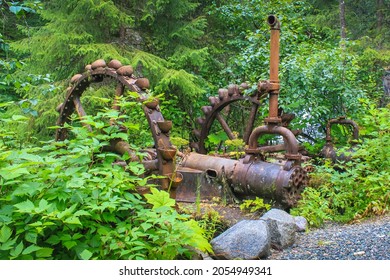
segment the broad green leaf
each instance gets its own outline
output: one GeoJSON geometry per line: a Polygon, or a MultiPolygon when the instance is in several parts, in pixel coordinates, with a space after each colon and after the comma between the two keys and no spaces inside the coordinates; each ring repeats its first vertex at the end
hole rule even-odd
{"type": "Polygon", "coordinates": [[[18,238],[18,236],[17,236],[13,239],[9,239],[5,242],[1,244],[0,249],[0,251],[6,251],[12,249],[15,245],[16,241],[18,238]]]}
{"type": "Polygon", "coordinates": [[[38,227],[42,226],[43,223],[40,221],[36,221],[38,222],[31,223],[28,225],[34,227],[38,227]]]}
{"type": "Polygon", "coordinates": [[[35,232],[27,232],[25,236],[25,240],[31,243],[36,244],[37,242],[37,233],[35,232]]]}
{"type": "Polygon", "coordinates": [[[43,163],[43,161],[42,157],[41,157],[37,155],[25,153],[22,153],[20,156],[20,158],[27,160],[34,163],[43,163]]]}
{"type": "Polygon", "coordinates": [[[79,171],[83,169],[85,169],[85,167],[83,166],[79,167],[72,167],[66,168],[65,173],[66,176],[70,176],[73,175],[78,174],[79,171]]]}
{"type": "Polygon", "coordinates": [[[15,249],[10,251],[10,255],[14,258],[18,257],[22,252],[24,247],[23,242],[22,240],[15,248],[15,249]]]}
{"type": "Polygon", "coordinates": [[[74,204],[70,207],[66,209],[57,215],[58,218],[61,219],[66,217],[72,215],[73,211],[76,209],[77,205],[77,203],[74,204]]]}
{"type": "Polygon", "coordinates": [[[81,259],[85,260],[89,260],[92,256],[93,255],[89,250],[85,249],[86,250],[83,250],[80,254],[81,259]]]}
{"type": "Polygon", "coordinates": [[[68,241],[65,241],[62,243],[68,250],[76,246],[77,246],[77,242],[72,240],[68,241]]]}
{"type": "Polygon", "coordinates": [[[52,245],[56,245],[57,244],[61,241],[59,237],[56,235],[52,235],[45,241],[48,243],[52,245]]]}
{"type": "Polygon", "coordinates": [[[7,242],[11,236],[12,234],[12,230],[7,226],[5,225],[1,228],[0,233],[0,242],[3,243],[7,242]]]}
{"type": "Polygon", "coordinates": [[[37,251],[41,249],[41,247],[36,245],[30,245],[30,246],[23,250],[22,254],[24,255],[28,255],[32,253],[33,252],[37,251]]]}
{"type": "Polygon", "coordinates": [[[146,223],[142,223],[141,226],[144,231],[146,231],[152,227],[153,225],[153,224],[145,222],[146,223]]]}
{"type": "Polygon", "coordinates": [[[81,225],[81,223],[78,217],[73,216],[68,218],[64,221],[64,223],[69,224],[74,224],[81,225]]]}
{"type": "Polygon", "coordinates": [[[84,236],[83,234],[79,233],[75,233],[72,237],[73,240],[75,240],[79,239],[84,236]]]}
{"type": "Polygon", "coordinates": [[[51,257],[53,250],[54,249],[50,248],[44,247],[46,248],[42,248],[36,251],[36,256],[39,258],[44,258],[51,257]]]}
{"type": "Polygon", "coordinates": [[[22,184],[13,191],[12,195],[14,196],[18,196],[23,197],[21,196],[27,195],[31,196],[32,195],[36,192],[38,192],[44,188],[45,187],[44,184],[43,184],[39,182],[27,182],[29,183],[22,184]]]}
{"type": "Polygon", "coordinates": [[[0,176],[4,178],[5,180],[9,180],[14,179],[21,176],[25,174],[30,174],[30,172],[26,168],[18,166],[8,166],[10,167],[3,168],[0,171],[0,176]]]}
{"type": "Polygon", "coordinates": [[[88,212],[84,210],[79,210],[75,212],[74,215],[75,216],[77,217],[82,216],[90,216],[92,215],[88,212]]]}
{"type": "Polygon", "coordinates": [[[26,200],[26,201],[13,205],[20,211],[18,212],[25,213],[31,213],[35,208],[34,204],[30,200],[26,200]]]}
{"type": "MultiPolygon", "coordinates": [[[[11,205],[4,205],[4,206],[0,208],[0,216],[7,217],[5,216],[9,217],[12,216],[14,209],[15,208],[11,205]]],[[[0,221],[1,223],[1,219],[0,221]]]]}
{"type": "Polygon", "coordinates": [[[12,120],[19,121],[24,120],[28,120],[28,118],[24,116],[20,115],[13,115],[12,118],[12,120]]]}
{"type": "Polygon", "coordinates": [[[41,199],[39,203],[38,209],[36,211],[39,213],[44,211],[48,209],[49,207],[50,209],[50,205],[45,199],[41,199]]]}
{"type": "Polygon", "coordinates": [[[10,12],[16,15],[21,12],[23,7],[21,6],[10,6],[9,8],[10,12]]]}
{"type": "Polygon", "coordinates": [[[164,206],[173,207],[175,204],[175,200],[171,198],[170,197],[168,192],[163,191],[159,191],[159,190],[155,188],[151,188],[150,191],[151,189],[152,194],[145,194],[145,198],[147,199],[147,202],[153,205],[153,209],[158,208],[164,206]]]}

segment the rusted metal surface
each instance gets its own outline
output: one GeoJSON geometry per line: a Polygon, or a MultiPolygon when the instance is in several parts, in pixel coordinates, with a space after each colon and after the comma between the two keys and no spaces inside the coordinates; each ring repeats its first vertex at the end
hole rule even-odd
{"type": "Polygon", "coordinates": [[[281,165],[255,160],[247,163],[244,159],[236,160],[210,156],[194,153],[190,153],[184,159],[180,166],[197,170],[203,170],[210,173],[214,173],[218,179],[227,181],[234,194],[242,196],[258,196],[275,200],[280,202],[287,207],[295,205],[300,196],[300,194],[307,182],[307,173],[299,166],[293,166],[287,170],[281,165]]]}
{"type": "Polygon", "coordinates": [[[257,127],[252,133],[249,140],[249,146],[246,150],[246,154],[258,154],[262,151],[258,147],[258,140],[262,135],[269,134],[273,134],[282,136],[284,140],[284,148],[287,152],[285,155],[286,159],[288,159],[299,162],[301,158],[299,151],[299,146],[295,136],[292,131],[287,128],[282,126],[272,125],[267,125],[257,127]]]}
{"type": "MultiPolygon", "coordinates": [[[[167,176],[166,178],[161,180],[162,189],[168,189],[171,179],[167,175],[173,173],[175,168],[174,157],[169,158],[162,155],[163,152],[172,148],[172,145],[169,138],[169,130],[162,131],[156,123],[165,121],[161,113],[158,100],[148,100],[143,87],[149,85],[144,77],[140,83],[137,83],[138,79],[133,75],[132,66],[120,66],[120,61],[111,61],[107,66],[104,60],[100,59],[86,66],[86,72],[82,74],[77,74],[72,77],[70,86],[67,90],[67,94],[65,100],[59,108],[59,117],[57,121],[58,128],[56,132],[56,141],[64,141],[68,135],[68,130],[64,125],[71,122],[71,115],[75,112],[79,115],[81,122],[86,114],[80,100],[83,93],[91,83],[104,81],[102,80],[107,79],[115,80],[118,84],[114,95],[113,108],[119,110],[116,99],[123,95],[125,89],[135,92],[139,95],[139,101],[144,102],[143,110],[148,121],[150,128],[157,150],[156,157],[159,174],[167,176]]],[[[120,139],[112,139],[110,145],[106,148],[121,154],[128,153],[131,160],[140,160],[131,149],[129,145],[120,139]]],[[[143,164],[147,167],[154,169],[156,165],[155,161],[149,162],[143,164]]],[[[113,120],[109,122],[113,125],[113,120]]]]}
{"type": "Polygon", "coordinates": [[[274,123],[278,124],[282,121],[278,115],[278,99],[280,84],[278,75],[279,71],[279,49],[280,27],[280,23],[278,19],[273,15],[268,16],[268,23],[271,29],[270,46],[270,77],[269,81],[261,82],[259,83],[259,87],[260,91],[264,90],[264,91],[269,93],[269,116],[265,120],[266,123],[274,123]]]}
{"type": "MultiPolygon", "coordinates": [[[[211,106],[206,106],[202,108],[205,116],[196,120],[201,127],[200,129],[196,129],[193,133],[197,139],[197,142],[192,143],[192,147],[199,153],[205,154],[209,151],[206,146],[206,140],[209,135],[214,122],[220,123],[222,129],[230,140],[236,138],[226,120],[221,117],[221,113],[225,111],[232,103],[239,103],[244,101],[248,101],[252,103],[245,126],[243,135],[240,135],[247,146],[249,143],[249,138],[254,128],[257,112],[263,99],[268,95],[269,97],[269,113],[264,122],[271,125],[279,125],[287,127],[294,117],[294,114],[283,114],[282,110],[278,107],[278,99],[280,87],[279,78],[279,51],[280,29],[280,23],[276,16],[270,15],[267,19],[270,29],[271,34],[270,43],[270,76],[269,80],[259,82],[257,86],[258,91],[249,96],[243,95],[244,90],[249,86],[245,83],[239,85],[231,85],[226,89],[219,89],[218,96],[209,98],[211,106]]],[[[262,150],[281,151],[285,149],[279,145],[279,149],[274,147],[269,147],[262,150]]]]}
{"type": "Polygon", "coordinates": [[[344,153],[338,154],[334,145],[331,133],[331,129],[333,125],[337,124],[344,125],[352,127],[352,136],[354,141],[357,142],[359,138],[359,128],[356,122],[353,121],[344,117],[340,117],[338,118],[332,119],[327,122],[326,131],[326,143],[321,152],[321,154],[323,157],[331,159],[333,162],[340,161],[348,161],[351,159],[351,155],[354,151],[354,147],[357,143],[353,143],[352,147],[347,150],[348,155],[344,153]]]}
{"type": "MultiPolygon", "coordinates": [[[[295,135],[299,132],[293,132],[287,128],[294,116],[293,114],[283,114],[278,107],[278,100],[280,87],[278,75],[279,59],[279,43],[280,23],[276,17],[272,15],[267,18],[271,30],[270,80],[258,82],[258,90],[250,95],[244,94],[248,87],[246,83],[239,85],[229,85],[227,89],[220,89],[217,96],[209,97],[210,105],[202,107],[204,116],[197,119],[202,128],[193,132],[199,141],[192,145],[198,153],[180,154],[170,141],[170,132],[172,128],[172,122],[164,119],[160,110],[159,100],[155,98],[147,98],[144,88],[149,86],[149,81],[144,78],[138,79],[133,73],[133,67],[129,65],[124,66],[116,59],[107,64],[104,60],[100,59],[85,67],[86,73],[73,75],[64,103],[57,107],[60,115],[57,124],[56,140],[61,141],[67,137],[68,132],[65,124],[70,122],[72,113],[77,113],[82,124],[86,114],[80,99],[83,93],[92,83],[110,79],[118,82],[113,97],[112,109],[121,111],[118,101],[127,89],[138,94],[138,101],[143,102],[143,108],[154,142],[154,147],[148,150],[142,162],[136,152],[132,150],[131,145],[122,139],[112,139],[104,149],[121,155],[129,154],[129,161],[140,161],[148,172],[156,172],[164,177],[160,182],[161,188],[170,191],[172,196],[179,201],[188,201],[193,202],[200,199],[211,199],[217,195],[233,201],[236,196],[243,197],[259,196],[280,202],[288,208],[296,204],[304,187],[307,183],[307,172],[300,166],[302,158],[295,135]],[[232,103],[244,102],[249,103],[249,113],[245,126],[242,130],[244,142],[249,146],[245,151],[245,157],[237,160],[220,157],[204,155],[207,151],[205,144],[213,122],[218,122],[229,139],[236,139],[236,133],[229,124],[226,118],[232,110],[232,103]],[[269,114],[264,121],[265,125],[254,128],[258,110],[262,101],[268,95],[269,97],[269,114]],[[273,146],[259,147],[258,141],[265,134],[280,135],[285,143],[273,146]],[[275,152],[285,151],[283,159],[276,162],[269,162],[261,155],[265,152],[275,152]],[[181,164],[175,165],[179,155],[181,164]]],[[[110,125],[116,125],[115,120],[111,118],[110,125]]]]}
{"type": "Polygon", "coordinates": [[[224,185],[222,180],[220,178],[216,177],[212,170],[203,170],[188,168],[189,167],[178,166],[178,170],[183,176],[183,181],[179,184],[175,190],[176,194],[175,195],[177,201],[182,202],[190,202],[211,201],[216,198],[221,198],[221,202],[222,201],[229,203],[234,202],[235,197],[231,190],[229,185],[224,185]]]}
{"type": "Polygon", "coordinates": [[[261,101],[264,97],[260,93],[250,96],[244,95],[244,91],[247,87],[246,83],[241,85],[229,85],[230,91],[229,93],[229,89],[220,89],[217,96],[213,96],[209,98],[210,106],[204,106],[202,109],[204,116],[197,119],[196,121],[201,127],[200,129],[196,129],[192,132],[198,140],[190,145],[199,153],[206,154],[210,151],[206,148],[206,140],[209,135],[214,122],[218,122],[219,123],[229,139],[235,139],[232,129],[227,122],[223,115],[227,115],[226,112],[230,110],[229,106],[234,103],[247,102],[251,104],[249,116],[245,124],[243,140],[246,144],[253,129],[259,107],[260,107],[261,101]]]}

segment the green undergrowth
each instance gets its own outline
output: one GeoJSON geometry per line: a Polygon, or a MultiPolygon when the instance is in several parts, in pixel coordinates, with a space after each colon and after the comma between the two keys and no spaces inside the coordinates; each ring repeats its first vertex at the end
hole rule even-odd
{"type": "MultiPolygon", "coordinates": [[[[389,157],[390,151],[390,111],[388,107],[377,109],[373,106],[366,105],[369,113],[359,120],[361,137],[361,142],[351,154],[351,161],[334,163],[327,161],[322,165],[316,167],[316,171],[311,176],[311,184],[303,193],[303,197],[296,208],[291,210],[292,214],[305,216],[309,221],[310,225],[318,227],[322,225],[324,221],[348,222],[376,215],[382,215],[389,212],[390,208],[390,161],[389,157]]],[[[346,151],[340,150],[339,152],[349,153],[346,151]]]]}
{"type": "Polygon", "coordinates": [[[83,127],[69,127],[73,137],[63,142],[45,142],[38,146],[13,145],[18,141],[6,128],[13,122],[28,121],[20,115],[9,119],[1,119],[0,130],[0,259],[184,259],[190,259],[195,249],[206,252],[212,250],[205,236],[205,230],[189,215],[178,213],[175,208],[175,202],[167,192],[159,190],[148,183],[151,177],[145,175],[143,165],[132,161],[126,168],[113,164],[116,160],[121,159],[118,155],[110,153],[100,153],[111,138],[128,137],[117,130],[102,125],[102,118],[113,117],[112,112],[108,114],[102,113],[88,120],[94,130],[90,132],[83,127]],[[137,187],[150,187],[150,193],[142,196],[136,191],[137,187]]]}

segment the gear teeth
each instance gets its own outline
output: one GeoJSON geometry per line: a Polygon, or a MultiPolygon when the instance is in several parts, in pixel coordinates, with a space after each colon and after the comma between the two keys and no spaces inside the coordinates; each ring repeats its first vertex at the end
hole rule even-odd
{"type": "Polygon", "coordinates": [[[234,84],[232,84],[228,86],[228,95],[230,96],[237,95],[241,94],[239,93],[239,89],[238,85],[234,84]]]}
{"type": "Polygon", "coordinates": [[[196,119],[196,122],[201,125],[203,125],[205,123],[206,119],[201,117],[200,117],[196,119]]]}
{"type": "Polygon", "coordinates": [[[73,76],[70,81],[71,84],[75,84],[82,76],[82,74],[77,74],[73,76]]]}
{"type": "Polygon", "coordinates": [[[295,114],[291,113],[284,113],[281,115],[282,121],[286,121],[290,122],[291,121],[295,118],[295,114]]]}
{"type": "Polygon", "coordinates": [[[201,108],[205,115],[206,114],[207,115],[211,113],[212,111],[212,107],[210,106],[205,106],[201,107],[201,108]]]}
{"type": "Polygon", "coordinates": [[[194,150],[198,152],[199,150],[199,143],[197,142],[192,142],[191,144],[191,148],[196,149],[194,150]]]}
{"type": "Polygon", "coordinates": [[[130,76],[129,77],[133,74],[134,71],[132,66],[128,65],[124,66],[123,66],[118,69],[117,72],[118,75],[126,76],[130,76]]]}
{"type": "Polygon", "coordinates": [[[122,63],[118,60],[114,59],[110,61],[108,65],[109,68],[112,68],[116,70],[120,68],[121,66],[122,68],[122,63]]]}
{"type": "Polygon", "coordinates": [[[240,90],[240,94],[243,94],[242,89],[243,90],[249,89],[249,87],[248,83],[244,82],[240,84],[240,87],[242,90],[240,90]]]}
{"type": "Polygon", "coordinates": [[[150,86],[149,80],[146,78],[140,78],[138,79],[137,79],[135,83],[139,88],[144,89],[148,89],[150,86]]]}
{"type": "Polygon", "coordinates": [[[222,89],[224,88],[218,90],[218,95],[220,100],[223,100],[228,97],[228,90],[226,89],[222,89]]]}
{"type": "Polygon", "coordinates": [[[198,139],[199,139],[201,135],[201,131],[197,129],[195,129],[194,128],[193,133],[196,137],[198,139]]]}
{"type": "Polygon", "coordinates": [[[209,97],[209,100],[212,107],[213,107],[219,103],[219,98],[214,96],[210,96],[212,97],[209,97]]]}
{"type": "Polygon", "coordinates": [[[157,99],[152,99],[154,100],[147,101],[145,104],[146,107],[152,110],[156,109],[159,104],[159,100],[157,99]]]}
{"type": "Polygon", "coordinates": [[[95,70],[99,68],[104,68],[106,67],[106,63],[105,60],[101,59],[99,59],[97,60],[91,64],[92,71],[93,70],[95,70]]]}

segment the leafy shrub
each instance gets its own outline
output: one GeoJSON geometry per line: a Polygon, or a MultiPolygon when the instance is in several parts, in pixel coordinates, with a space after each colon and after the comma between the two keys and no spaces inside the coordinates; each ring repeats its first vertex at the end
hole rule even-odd
{"type": "Polygon", "coordinates": [[[243,210],[253,213],[257,211],[268,211],[271,207],[271,205],[266,203],[263,202],[265,201],[261,198],[257,197],[255,199],[251,200],[244,200],[242,204],[240,205],[240,209],[243,210]]]}
{"type": "Polygon", "coordinates": [[[352,160],[349,162],[340,163],[333,167],[328,165],[317,166],[316,177],[330,178],[329,180],[321,182],[320,186],[306,188],[303,194],[303,198],[300,202],[297,208],[291,210],[293,214],[306,216],[312,226],[319,226],[326,220],[331,220],[345,222],[370,216],[384,214],[390,210],[390,160],[388,156],[390,152],[390,112],[389,108],[376,109],[373,105],[366,105],[368,113],[360,120],[361,128],[360,133],[364,135],[364,139],[357,150],[352,155],[352,160]]]}
{"type": "Polygon", "coordinates": [[[207,209],[204,214],[199,215],[195,216],[195,218],[198,222],[201,228],[205,230],[207,240],[211,240],[218,235],[225,231],[228,227],[224,221],[223,222],[223,218],[219,212],[213,209],[207,209]]]}
{"type": "MultiPolygon", "coordinates": [[[[195,221],[175,210],[175,201],[170,198],[168,193],[151,187],[151,193],[143,197],[135,191],[138,186],[148,187],[149,177],[143,176],[144,168],[140,163],[130,162],[126,169],[112,163],[120,156],[109,153],[99,153],[110,138],[119,136],[117,132],[109,134],[97,134],[88,131],[83,127],[69,127],[75,138],[61,142],[49,142],[40,147],[9,149],[4,145],[0,145],[0,259],[162,259],[189,258],[192,253],[191,247],[207,252],[212,249],[204,236],[204,231],[195,221]]],[[[102,115],[98,115],[88,121],[100,124],[102,115]]]]}

